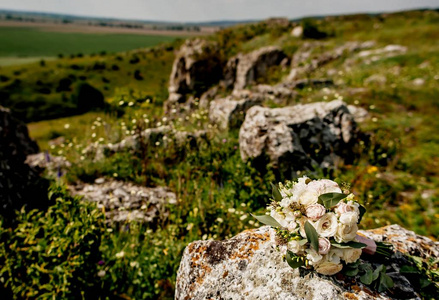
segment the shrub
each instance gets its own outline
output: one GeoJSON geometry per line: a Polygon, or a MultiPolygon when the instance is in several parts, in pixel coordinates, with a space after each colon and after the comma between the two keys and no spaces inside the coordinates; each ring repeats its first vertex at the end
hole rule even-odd
{"type": "Polygon", "coordinates": [[[41,299],[84,299],[97,298],[99,291],[98,263],[101,258],[99,249],[101,244],[101,238],[105,232],[104,219],[103,213],[92,204],[67,195],[64,189],[56,187],[51,190],[51,198],[57,202],[45,212],[34,210],[28,213],[21,211],[18,215],[18,227],[11,229],[6,229],[0,219],[0,282],[4,297],[12,299],[36,298],[41,299]]]}
{"type": "Polygon", "coordinates": [[[302,23],[303,31],[303,38],[308,39],[323,39],[327,37],[329,36],[326,32],[319,30],[314,20],[310,19],[304,19],[302,23]]]}

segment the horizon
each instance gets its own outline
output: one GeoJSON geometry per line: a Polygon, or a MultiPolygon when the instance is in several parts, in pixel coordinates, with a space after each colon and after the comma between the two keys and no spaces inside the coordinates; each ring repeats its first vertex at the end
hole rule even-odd
{"type": "Polygon", "coordinates": [[[340,0],[334,1],[327,7],[324,0],[311,1],[316,4],[308,3],[297,5],[299,9],[294,11],[296,1],[274,0],[271,4],[278,3],[278,7],[265,8],[266,3],[261,0],[218,0],[206,6],[206,2],[213,1],[192,0],[190,4],[183,0],[177,0],[175,5],[168,5],[171,0],[160,1],[156,0],[149,1],[135,0],[128,0],[132,3],[137,3],[138,5],[129,6],[130,10],[120,11],[121,0],[95,0],[93,5],[82,5],[78,2],[91,4],[89,0],[79,0],[73,5],[63,1],[51,0],[39,1],[38,6],[31,0],[23,0],[18,3],[10,0],[0,0],[0,10],[11,11],[19,13],[52,14],[83,18],[115,19],[119,20],[182,23],[200,23],[223,22],[256,21],[272,18],[278,18],[299,19],[308,17],[359,14],[372,14],[424,9],[438,9],[437,1],[431,0],[419,0],[414,6],[410,0],[390,0],[384,3],[374,0],[364,3],[352,3],[348,0],[340,0]],[[251,1],[253,2],[251,7],[247,7],[247,11],[235,8],[244,7],[251,1]],[[228,3],[219,10],[215,9],[220,3],[228,3]],[[97,2],[107,3],[110,5],[96,6],[97,2]],[[145,6],[146,2],[158,5],[145,6]],[[194,14],[202,17],[196,18],[190,16],[194,14]],[[139,16],[141,12],[145,17],[139,16]],[[86,11],[82,7],[87,7],[86,11]]]}

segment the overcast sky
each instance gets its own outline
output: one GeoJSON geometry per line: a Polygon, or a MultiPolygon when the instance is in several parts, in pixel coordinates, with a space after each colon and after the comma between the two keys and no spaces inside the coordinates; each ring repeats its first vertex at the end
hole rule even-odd
{"type": "Polygon", "coordinates": [[[0,0],[0,9],[7,9],[70,14],[74,15],[108,17],[126,19],[172,21],[201,21],[226,20],[264,19],[269,17],[282,16],[292,18],[314,15],[320,15],[365,12],[395,11],[416,8],[439,8],[439,0],[0,0]]]}

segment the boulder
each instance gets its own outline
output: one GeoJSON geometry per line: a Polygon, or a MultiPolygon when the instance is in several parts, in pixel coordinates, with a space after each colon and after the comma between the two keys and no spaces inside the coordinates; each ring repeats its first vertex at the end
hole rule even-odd
{"type": "Polygon", "coordinates": [[[223,130],[235,128],[239,128],[244,120],[246,111],[251,107],[262,103],[263,99],[260,94],[254,94],[249,91],[245,95],[242,90],[240,93],[243,97],[237,101],[232,95],[222,99],[218,99],[211,102],[210,101],[209,118],[211,122],[217,124],[219,128],[223,130]]]}
{"type": "Polygon", "coordinates": [[[184,102],[185,95],[189,93],[199,96],[203,92],[209,88],[212,84],[217,83],[222,76],[222,64],[217,44],[200,39],[187,40],[181,47],[177,54],[173,64],[169,85],[170,103],[166,104],[168,108],[172,104],[184,102]]]}
{"type": "Polygon", "coordinates": [[[248,110],[243,124],[240,129],[239,140],[241,156],[243,160],[253,159],[265,163],[267,156],[274,167],[278,168],[281,173],[290,178],[297,170],[312,170],[317,166],[324,168],[329,168],[335,165],[339,159],[349,163],[354,157],[354,146],[357,140],[357,128],[353,116],[343,101],[337,100],[330,102],[320,102],[308,104],[301,104],[289,107],[269,109],[257,105],[248,110]]]}
{"type": "Polygon", "coordinates": [[[250,90],[234,90],[231,95],[224,98],[216,99],[210,102],[209,117],[211,122],[218,124],[220,129],[224,129],[239,128],[243,122],[248,109],[256,105],[260,105],[265,101],[270,100],[278,104],[283,104],[297,97],[297,93],[281,84],[273,86],[260,84],[255,86],[250,90]]]}
{"type": "Polygon", "coordinates": [[[97,178],[94,184],[86,184],[82,183],[75,185],[69,186],[69,190],[75,195],[83,196],[85,199],[96,203],[98,207],[105,210],[105,215],[108,222],[124,222],[130,221],[143,222],[152,222],[163,221],[168,217],[169,212],[166,208],[167,204],[177,204],[176,195],[168,189],[164,187],[147,188],[142,186],[135,185],[131,183],[102,178],[97,178]]]}
{"type": "Polygon", "coordinates": [[[175,300],[195,299],[268,299],[277,300],[316,299],[422,299],[408,279],[398,272],[405,261],[404,254],[416,255],[424,258],[431,257],[436,260],[438,256],[439,243],[418,235],[397,225],[386,227],[368,231],[359,232],[378,241],[385,241],[393,244],[397,252],[392,257],[387,272],[392,278],[395,284],[391,291],[380,293],[362,284],[359,280],[339,274],[335,276],[326,276],[300,269],[292,269],[282,258],[279,252],[273,249],[270,239],[270,228],[266,226],[256,229],[245,231],[228,240],[220,241],[196,241],[189,244],[184,251],[177,275],[175,300]]]}
{"type": "Polygon", "coordinates": [[[29,136],[27,126],[22,122],[12,116],[9,110],[0,106],[0,202],[1,208],[0,213],[7,219],[11,220],[14,215],[14,211],[25,205],[31,208],[42,208],[48,205],[47,190],[48,186],[48,182],[40,178],[39,174],[36,170],[25,163],[27,155],[33,154],[38,152],[38,146],[29,136]]]}
{"type": "Polygon", "coordinates": [[[235,90],[239,90],[243,89],[248,85],[255,82],[259,78],[265,76],[270,67],[280,65],[283,60],[288,56],[279,48],[274,46],[269,46],[254,51],[247,54],[239,54],[229,60],[224,71],[225,76],[225,84],[228,88],[233,84],[235,90]]]}

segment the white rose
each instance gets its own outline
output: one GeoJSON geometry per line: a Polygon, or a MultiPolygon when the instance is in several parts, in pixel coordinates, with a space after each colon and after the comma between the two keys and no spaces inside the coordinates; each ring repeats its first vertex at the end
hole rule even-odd
{"type": "Polygon", "coordinates": [[[351,211],[349,212],[348,212],[341,214],[339,219],[342,224],[346,225],[350,225],[357,224],[358,222],[359,215],[355,212],[351,211]]]}
{"type": "Polygon", "coordinates": [[[287,246],[289,251],[290,251],[296,254],[300,252],[302,250],[300,245],[298,241],[294,240],[289,242],[288,242],[287,246]]]}
{"type": "Polygon", "coordinates": [[[288,197],[285,197],[281,200],[280,205],[281,206],[285,208],[289,207],[293,202],[295,202],[294,198],[292,196],[290,197],[286,196],[288,197]]]}
{"type": "Polygon", "coordinates": [[[315,271],[320,274],[329,276],[334,275],[341,271],[343,267],[342,264],[338,264],[331,262],[324,262],[315,267],[315,271]]]}
{"type": "Polygon", "coordinates": [[[339,216],[345,213],[350,212],[354,212],[359,215],[359,204],[353,201],[349,201],[346,203],[342,201],[340,201],[337,205],[334,210],[337,215],[339,216]]]}
{"type": "Polygon", "coordinates": [[[304,176],[304,177],[299,178],[297,183],[295,183],[290,191],[293,196],[292,195],[292,200],[296,202],[298,202],[298,200],[307,187],[306,181],[308,180],[308,177],[304,176]]]}
{"type": "Polygon", "coordinates": [[[305,206],[306,207],[317,203],[318,201],[318,194],[315,190],[307,188],[300,196],[299,201],[300,204],[305,206]]]}
{"type": "Polygon", "coordinates": [[[338,226],[337,231],[334,237],[335,239],[338,243],[351,241],[355,239],[358,229],[358,227],[356,223],[350,225],[340,224],[338,226]]]}
{"type": "Polygon", "coordinates": [[[306,209],[306,216],[312,220],[312,221],[316,221],[322,217],[326,212],[326,211],[325,207],[319,204],[315,204],[308,206],[306,209]]]}
{"type": "Polygon", "coordinates": [[[306,257],[309,262],[310,265],[316,265],[322,260],[323,256],[318,253],[318,252],[311,248],[309,248],[305,250],[307,254],[306,257]]]}
{"type": "Polygon", "coordinates": [[[314,226],[319,236],[324,237],[330,237],[334,236],[337,230],[338,226],[337,218],[335,214],[333,213],[327,213],[317,221],[314,226]]]}
{"type": "Polygon", "coordinates": [[[347,263],[353,263],[357,261],[360,257],[362,253],[362,249],[341,249],[343,250],[342,253],[343,253],[342,260],[343,260],[347,263]]]}
{"type": "Polygon", "coordinates": [[[298,225],[296,221],[292,221],[288,223],[287,228],[288,231],[293,232],[297,230],[297,225],[298,225]]]}
{"type": "Polygon", "coordinates": [[[319,238],[319,249],[318,253],[322,255],[323,255],[327,254],[330,250],[331,246],[331,244],[329,240],[325,238],[319,238]]]}
{"type": "Polygon", "coordinates": [[[309,183],[307,187],[308,189],[312,189],[316,191],[319,195],[327,193],[342,193],[342,192],[337,183],[333,181],[325,179],[320,179],[322,180],[316,180],[309,183]]]}

